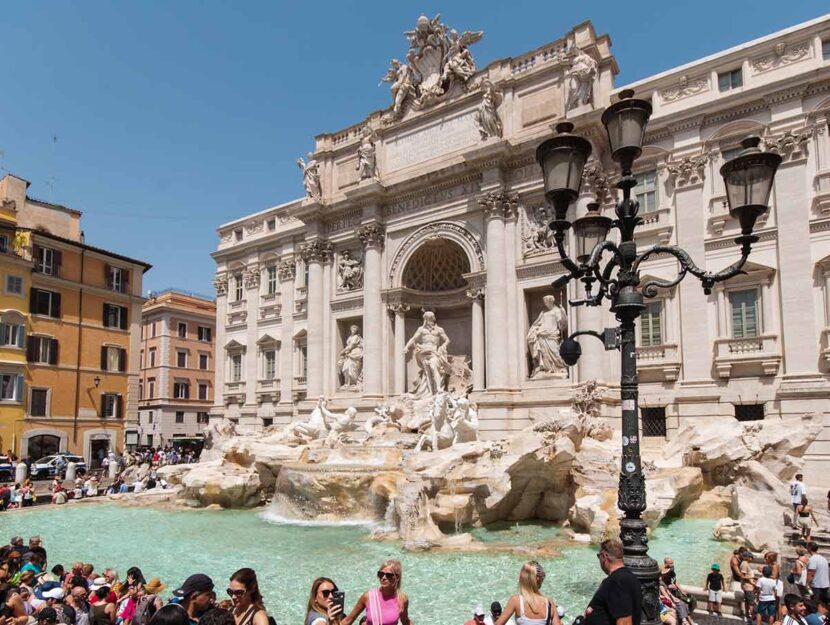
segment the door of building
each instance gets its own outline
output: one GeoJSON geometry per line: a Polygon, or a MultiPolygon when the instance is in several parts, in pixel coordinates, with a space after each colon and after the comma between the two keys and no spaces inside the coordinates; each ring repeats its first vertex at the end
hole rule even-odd
{"type": "Polygon", "coordinates": [[[33,460],[37,460],[46,456],[57,454],[60,450],[60,438],[57,436],[44,434],[30,437],[28,441],[27,453],[33,460]]]}

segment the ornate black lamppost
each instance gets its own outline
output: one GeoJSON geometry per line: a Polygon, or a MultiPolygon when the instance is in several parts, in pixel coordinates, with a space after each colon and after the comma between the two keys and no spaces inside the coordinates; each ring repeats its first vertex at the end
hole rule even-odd
{"type": "Polygon", "coordinates": [[[725,182],[730,214],[740,222],[741,235],[735,239],[741,250],[741,258],[718,273],[701,270],[683,249],[669,245],[656,245],[638,254],[633,232],[640,221],[638,202],[631,198],[631,190],[637,183],[631,172],[634,161],[640,156],[646,125],[653,109],[648,101],[633,98],[633,90],[620,92],[620,100],[604,111],[601,120],[607,131],[613,160],[619,163],[621,177],[617,185],[623,196],[616,206],[616,220],[601,215],[598,204],[588,205],[588,214],[571,223],[567,219],[567,208],[578,198],[584,166],[592,150],[590,141],[571,133],[574,126],[566,121],[557,125],[557,135],[538,146],[536,157],[543,170],[546,200],[553,206],[555,217],[550,224],[557,249],[568,273],[552,283],[558,289],[574,278],[584,283],[585,297],[569,301],[572,306],[599,306],[606,298],[620,325],[600,332],[588,330],[576,331],[562,342],[560,352],[566,364],[573,367],[581,354],[581,348],[575,337],[588,334],[603,341],[607,349],[619,349],[621,354],[622,457],[618,491],[618,508],[624,512],[620,530],[626,563],[640,579],[643,589],[643,624],[658,623],[658,565],[647,553],[647,527],[642,515],[646,508],[645,483],[640,457],[638,413],[638,384],[635,347],[635,321],[645,307],[643,298],[656,296],[658,289],[673,287],[690,273],[700,280],[707,295],[715,283],[726,280],[740,273],[758,237],[752,234],[756,219],[766,211],[775,174],[782,159],[779,155],[759,150],[759,137],[745,138],[742,153],[721,167],[720,173],[725,182]],[[641,283],[638,268],[644,260],[660,254],[670,254],[678,260],[679,270],[675,278],[668,281],[651,278],[641,283]],[[572,224],[575,232],[576,261],[570,258],[564,247],[565,234],[572,224]],[[614,227],[620,232],[618,243],[605,239],[614,227]]]}

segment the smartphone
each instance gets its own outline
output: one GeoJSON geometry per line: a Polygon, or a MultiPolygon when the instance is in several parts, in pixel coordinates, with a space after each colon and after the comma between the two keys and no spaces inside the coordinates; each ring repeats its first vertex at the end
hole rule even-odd
{"type": "Polygon", "coordinates": [[[345,615],[345,592],[341,590],[337,590],[332,593],[332,605],[338,605],[340,608],[339,615],[345,615]]]}

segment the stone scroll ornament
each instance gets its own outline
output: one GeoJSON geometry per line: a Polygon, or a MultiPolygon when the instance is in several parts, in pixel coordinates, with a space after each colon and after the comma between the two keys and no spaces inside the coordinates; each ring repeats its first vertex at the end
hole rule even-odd
{"type": "Polygon", "coordinates": [[[314,157],[312,153],[308,153],[308,163],[302,157],[298,158],[296,162],[303,173],[303,180],[306,196],[311,199],[316,200],[321,199],[322,195],[321,184],[319,170],[319,163],[314,157]]]}
{"type": "Polygon", "coordinates": [[[379,85],[385,82],[390,83],[393,103],[391,115],[387,118],[387,122],[399,119],[409,107],[418,110],[432,105],[446,98],[456,84],[462,92],[467,90],[476,70],[475,61],[468,47],[483,39],[483,31],[458,32],[449,28],[440,21],[440,15],[430,19],[423,15],[418,18],[415,29],[404,33],[410,42],[405,64],[394,58],[385,77],[381,79],[379,85]]]}

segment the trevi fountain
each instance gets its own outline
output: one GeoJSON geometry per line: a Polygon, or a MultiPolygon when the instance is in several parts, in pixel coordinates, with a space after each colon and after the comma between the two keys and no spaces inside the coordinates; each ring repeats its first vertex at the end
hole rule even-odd
{"type": "MultiPolygon", "coordinates": [[[[550,289],[550,280],[563,271],[551,248],[539,170],[527,151],[550,133],[549,122],[564,115],[596,130],[599,110],[609,101],[615,64],[605,36],[597,37],[588,21],[531,55],[495,62],[479,72],[469,49],[483,33],[449,31],[439,19],[420,18],[404,63],[394,59],[384,80],[391,85],[392,105],[345,132],[318,138],[317,152],[297,161],[307,196],[257,219],[220,229],[217,344],[230,366],[217,365],[217,398],[200,463],[161,468],[172,487],[80,504],[1,515],[4,534],[44,535],[51,563],[94,559],[95,565],[140,566],[174,587],[189,573],[205,570],[220,579],[242,565],[257,569],[268,606],[279,622],[299,622],[309,583],[319,574],[335,578],[351,604],[370,583],[379,560],[401,556],[414,619],[426,623],[463,622],[474,608],[511,595],[521,561],[533,557],[548,568],[546,588],[571,615],[581,612],[601,576],[591,546],[620,531],[616,497],[620,465],[619,388],[607,382],[615,371],[601,352],[587,351],[578,368],[566,369],[558,345],[584,310],[568,306],[566,293],[550,289]],[[279,380],[257,380],[257,354],[279,344],[279,380]],[[240,260],[240,250],[256,237],[276,237],[262,258],[240,260]],[[425,135],[390,136],[444,115],[425,135]],[[404,187],[400,201],[386,199],[383,188],[404,187]],[[268,270],[268,293],[257,294],[263,270],[268,270]],[[365,246],[362,254],[350,245],[357,236],[365,246]],[[308,280],[295,289],[295,279],[304,271],[308,280]],[[417,264],[434,262],[426,276],[417,264]]],[[[775,418],[747,422],[709,413],[712,393],[732,394],[759,387],[752,358],[717,368],[735,377],[714,390],[692,385],[683,398],[693,418],[675,420],[669,442],[643,448],[652,557],[673,556],[683,584],[699,585],[710,563],[724,560],[736,543],[757,551],[780,548],[790,481],[822,428],[807,399],[775,418]]],[[[645,395],[671,405],[677,376],[710,374],[696,361],[680,362],[674,342],[649,351],[642,381],[645,395]]],[[[579,204],[610,201],[609,182],[598,162],[591,163],[579,204]]],[[[704,176],[702,166],[673,174],[677,188],[704,176]]],[[[698,335],[688,336],[683,349],[704,359],[698,335]]],[[[125,470],[129,480],[141,478],[150,467],[133,465],[125,470]]],[[[777,361],[768,360],[763,372],[777,372],[777,361]]],[[[674,337],[687,328],[667,326],[674,337]]]]}

